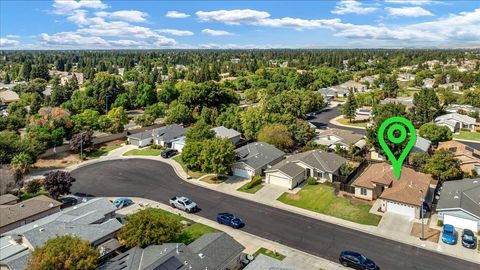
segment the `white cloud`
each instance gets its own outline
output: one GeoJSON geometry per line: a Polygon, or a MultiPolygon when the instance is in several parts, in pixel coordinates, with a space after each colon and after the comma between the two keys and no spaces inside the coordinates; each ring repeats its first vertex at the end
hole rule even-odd
{"type": "Polygon", "coordinates": [[[142,45],[142,43],[137,41],[131,40],[113,40],[109,42],[110,44],[123,47],[136,47],[142,45]]]}
{"type": "Polygon", "coordinates": [[[169,18],[177,18],[177,19],[190,17],[190,15],[188,14],[176,11],[168,11],[165,16],[169,18]]]}
{"type": "Polygon", "coordinates": [[[67,18],[67,20],[72,22],[78,25],[85,25],[89,24],[89,21],[86,16],[87,12],[86,10],[74,10],[67,18]]]}
{"type": "Polygon", "coordinates": [[[201,33],[212,36],[225,36],[232,35],[234,34],[227,31],[219,30],[207,29],[203,29],[201,32],[201,33]]]}
{"type": "Polygon", "coordinates": [[[212,21],[226,23],[224,24],[237,25],[243,23],[254,23],[266,18],[270,17],[270,14],[267,12],[248,9],[239,9],[235,10],[228,10],[206,11],[201,11],[195,12],[200,21],[212,21]]]}
{"type": "Polygon", "coordinates": [[[406,4],[419,6],[424,5],[428,5],[436,3],[439,3],[439,1],[425,0],[385,0],[386,3],[399,4],[406,4]]]}
{"type": "Polygon", "coordinates": [[[362,14],[362,15],[371,13],[375,12],[378,8],[370,6],[365,5],[360,2],[353,0],[344,0],[340,2],[339,2],[335,8],[332,12],[334,14],[344,15],[345,14],[362,14]]]}
{"type": "Polygon", "coordinates": [[[79,46],[84,47],[93,46],[108,47],[111,45],[107,41],[102,38],[98,37],[90,36],[83,36],[75,32],[61,32],[51,35],[44,33],[40,34],[40,42],[45,45],[56,45],[79,46]]]}
{"type": "Polygon", "coordinates": [[[117,36],[118,37],[133,36],[133,37],[146,39],[147,38],[157,37],[159,35],[151,29],[146,27],[140,26],[132,25],[126,22],[118,21],[107,22],[103,18],[95,17],[88,20],[90,23],[88,27],[78,29],[77,32],[86,35],[108,37],[108,36],[113,37],[117,36]]]}
{"type": "Polygon", "coordinates": [[[19,45],[20,43],[19,41],[5,38],[0,38],[0,47],[11,47],[19,45]]]}
{"type": "Polygon", "coordinates": [[[147,13],[136,10],[119,10],[121,11],[108,12],[102,11],[95,13],[97,16],[102,17],[108,17],[108,18],[120,20],[132,22],[145,22],[148,15],[147,13]]]}
{"type": "Polygon", "coordinates": [[[324,19],[310,20],[297,18],[285,17],[278,19],[267,19],[261,20],[255,23],[257,25],[273,27],[281,27],[292,28],[298,30],[308,29],[327,28],[330,26],[341,22],[341,19],[324,19]]]}
{"type": "Polygon", "coordinates": [[[100,0],[78,0],[80,1],[72,0],[54,0],[54,4],[53,5],[54,9],[54,13],[59,14],[67,14],[73,11],[74,10],[83,8],[98,9],[105,9],[109,6],[105,4],[100,0]]]}
{"type": "Polygon", "coordinates": [[[9,34],[4,37],[12,39],[16,39],[20,38],[20,35],[9,34]]]}
{"type": "Polygon", "coordinates": [[[416,17],[429,16],[433,16],[434,14],[427,10],[421,7],[407,7],[395,8],[387,7],[386,9],[389,15],[394,16],[416,17]]]}
{"type": "Polygon", "coordinates": [[[156,32],[160,33],[171,34],[169,35],[180,36],[190,36],[194,35],[194,33],[190,31],[186,30],[168,29],[158,29],[160,30],[156,30],[156,32]]]}

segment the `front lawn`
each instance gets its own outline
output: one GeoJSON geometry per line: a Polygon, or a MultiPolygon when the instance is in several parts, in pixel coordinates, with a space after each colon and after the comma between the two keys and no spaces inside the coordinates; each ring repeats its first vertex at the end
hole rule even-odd
{"type": "Polygon", "coordinates": [[[183,229],[182,232],[177,235],[175,239],[172,240],[172,242],[179,242],[183,243],[187,245],[191,243],[202,236],[207,233],[219,232],[219,230],[213,228],[206,225],[200,223],[196,223],[188,219],[174,213],[169,212],[165,210],[155,208],[159,211],[164,215],[172,217],[179,221],[187,221],[191,224],[183,229]]]}
{"type": "Polygon", "coordinates": [[[161,154],[162,150],[158,149],[155,149],[147,148],[145,149],[135,149],[128,151],[122,155],[126,156],[157,156],[161,154]]]}
{"type": "Polygon", "coordinates": [[[464,131],[460,131],[460,134],[455,134],[454,133],[453,138],[461,139],[470,140],[480,141],[480,132],[474,132],[464,131]]]}
{"type": "Polygon", "coordinates": [[[98,149],[87,154],[86,153],[86,158],[89,159],[99,158],[101,156],[105,155],[109,152],[118,148],[122,146],[119,145],[110,145],[106,146],[103,146],[98,149]]]}
{"type": "MultiPolygon", "coordinates": [[[[198,171],[194,171],[187,169],[186,171],[188,175],[189,175],[193,178],[199,178],[207,174],[207,173],[200,172],[198,171]]],[[[181,157],[181,155],[176,155],[178,156],[173,157],[174,160],[182,166],[182,168],[186,169],[186,167],[181,157]]]]}
{"type": "Polygon", "coordinates": [[[258,249],[253,255],[255,257],[260,254],[264,254],[265,255],[281,261],[286,257],[286,256],[277,252],[272,251],[262,247],[263,248],[258,249]]]}
{"type": "Polygon", "coordinates": [[[350,126],[361,127],[367,127],[368,121],[364,122],[359,121],[355,120],[352,122],[351,123],[348,119],[342,118],[338,118],[337,121],[338,122],[341,124],[350,126]]]}
{"type": "Polygon", "coordinates": [[[49,193],[45,190],[43,185],[37,193],[28,193],[25,189],[21,189],[20,193],[20,200],[23,201],[40,195],[44,195],[49,196],[49,193]]]}
{"type": "Polygon", "coordinates": [[[381,216],[368,213],[372,205],[361,203],[353,203],[347,198],[336,197],[333,192],[333,189],[330,185],[322,184],[316,185],[308,185],[303,188],[297,194],[285,193],[280,196],[278,200],[286,204],[302,208],[324,214],[362,224],[377,226],[381,218],[381,216]]]}
{"type": "Polygon", "coordinates": [[[243,192],[250,193],[250,194],[254,194],[258,191],[264,187],[264,184],[259,184],[254,186],[248,189],[249,183],[247,183],[245,184],[236,190],[243,192]]]}

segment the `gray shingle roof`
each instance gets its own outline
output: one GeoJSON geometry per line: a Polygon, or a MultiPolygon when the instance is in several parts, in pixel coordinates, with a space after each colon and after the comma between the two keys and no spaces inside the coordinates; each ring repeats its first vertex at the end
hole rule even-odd
{"type": "Polygon", "coordinates": [[[462,209],[476,216],[480,219],[480,177],[475,179],[466,179],[454,181],[449,181],[444,183],[442,189],[440,196],[437,207],[437,211],[445,210],[450,209],[462,209]]]}
{"type": "Polygon", "coordinates": [[[279,170],[292,177],[297,175],[305,169],[300,166],[294,163],[303,163],[309,166],[320,170],[326,172],[332,173],[338,170],[342,164],[347,163],[346,159],[343,158],[335,154],[318,150],[313,150],[293,155],[287,158],[279,163],[275,165],[268,171],[279,170]]]}
{"type": "Polygon", "coordinates": [[[413,151],[418,151],[427,152],[431,145],[431,141],[422,137],[418,136],[416,138],[416,142],[412,150],[413,151]]]}
{"type": "Polygon", "coordinates": [[[435,122],[445,122],[449,120],[452,121],[465,123],[471,125],[476,123],[476,119],[465,115],[463,115],[456,113],[449,113],[451,114],[447,114],[439,116],[435,119],[435,122]]]}
{"type": "Polygon", "coordinates": [[[167,142],[167,143],[174,139],[181,137],[188,131],[188,128],[185,128],[180,125],[176,124],[173,124],[165,126],[153,130],[153,138],[162,141],[167,142]]]}
{"type": "Polygon", "coordinates": [[[226,264],[241,254],[244,247],[227,234],[223,233],[210,233],[204,235],[189,245],[171,243],[149,246],[143,249],[139,248],[133,248],[124,253],[117,256],[109,261],[98,269],[111,270],[152,270],[156,269],[163,270],[168,270],[172,269],[179,270],[193,269],[193,270],[214,269],[224,269],[226,264]]]}
{"type": "Polygon", "coordinates": [[[276,160],[285,155],[284,152],[267,143],[261,142],[254,142],[239,148],[235,150],[236,154],[239,159],[237,162],[242,162],[246,164],[255,170],[263,167],[271,163],[276,160]]]}
{"type": "Polygon", "coordinates": [[[241,135],[239,132],[233,129],[229,129],[223,126],[218,126],[220,127],[215,127],[211,129],[216,133],[216,134],[218,137],[225,138],[234,138],[241,135]]]}

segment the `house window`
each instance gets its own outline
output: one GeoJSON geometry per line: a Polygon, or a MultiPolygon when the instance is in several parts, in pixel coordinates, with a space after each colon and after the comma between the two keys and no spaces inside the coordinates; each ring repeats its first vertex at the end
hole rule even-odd
{"type": "Polygon", "coordinates": [[[361,188],[361,195],[362,195],[366,196],[367,194],[367,189],[365,188],[361,188]]]}

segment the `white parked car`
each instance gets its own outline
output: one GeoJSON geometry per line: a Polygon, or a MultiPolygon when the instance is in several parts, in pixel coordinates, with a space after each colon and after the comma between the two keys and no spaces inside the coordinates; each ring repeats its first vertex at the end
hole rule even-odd
{"type": "Polygon", "coordinates": [[[177,208],[187,212],[190,213],[192,213],[198,211],[199,209],[196,203],[195,203],[188,198],[186,197],[179,197],[177,196],[170,199],[170,204],[173,208],[177,208]]]}

